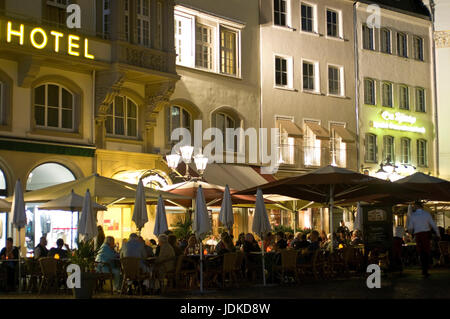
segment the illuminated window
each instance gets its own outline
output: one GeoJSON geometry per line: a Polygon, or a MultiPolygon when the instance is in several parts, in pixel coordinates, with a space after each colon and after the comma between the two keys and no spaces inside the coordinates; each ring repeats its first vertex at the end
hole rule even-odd
{"type": "Polygon", "coordinates": [[[382,105],[386,107],[392,107],[393,105],[393,96],[392,83],[384,82],[382,85],[382,105]]]}
{"type": "Polygon", "coordinates": [[[34,89],[34,114],[36,125],[39,127],[72,130],[74,129],[74,96],[68,89],[56,84],[44,84],[34,89]]]}
{"type": "Polygon", "coordinates": [[[331,165],[341,167],[346,167],[347,151],[346,143],[343,142],[341,137],[337,133],[333,127],[332,126],[331,134],[332,134],[330,142],[331,156],[331,165]]]}
{"type": "Polygon", "coordinates": [[[424,60],[423,53],[423,39],[419,37],[414,37],[413,41],[414,47],[414,59],[422,61],[424,60]]]}
{"type": "Polygon", "coordinates": [[[287,16],[287,9],[288,11],[287,5],[287,1],[285,0],[274,0],[274,24],[277,25],[282,26],[286,26],[288,25],[287,16]]]}
{"type": "Polygon", "coordinates": [[[419,112],[426,112],[425,92],[426,91],[422,88],[416,88],[416,111],[419,112]]]}
{"type": "Polygon", "coordinates": [[[428,166],[427,149],[427,141],[425,140],[420,139],[418,140],[417,141],[417,162],[418,166],[420,166],[424,167],[428,166]]]}
{"type": "Polygon", "coordinates": [[[364,103],[368,105],[374,105],[376,104],[375,95],[375,81],[372,79],[365,79],[364,82],[364,103]]]}
{"type": "Polygon", "coordinates": [[[369,28],[367,25],[363,25],[362,29],[363,33],[363,48],[369,50],[374,50],[374,43],[373,28],[369,28]]]}
{"type": "Polygon", "coordinates": [[[321,158],[321,142],[316,136],[312,130],[308,125],[305,125],[304,136],[304,164],[307,166],[320,166],[321,158]]]}
{"type": "Polygon", "coordinates": [[[236,75],[236,45],[237,37],[236,32],[223,28],[221,28],[220,33],[220,49],[221,73],[232,75],[236,75]]]}
{"type": "Polygon", "coordinates": [[[408,138],[402,138],[401,141],[401,160],[402,164],[410,164],[411,160],[411,140],[408,138]]]}
{"type": "Polygon", "coordinates": [[[367,133],[365,137],[365,161],[368,162],[376,163],[377,161],[377,136],[373,134],[369,133],[367,133]]]}
{"type": "Polygon", "coordinates": [[[401,85],[400,87],[399,85],[399,107],[400,109],[409,110],[409,90],[408,86],[401,85]]]}
{"type": "Polygon", "coordinates": [[[136,21],[137,43],[144,46],[149,47],[150,45],[150,6],[149,0],[137,0],[137,8],[136,6],[137,12],[136,21]]]}
{"type": "Polygon", "coordinates": [[[381,46],[381,52],[388,53],[389,55],[392,51],[391,50],[391,31],[388,29],[384,28],[380,30],[380,34],[381,40],[380,38],[381,46]]]}
{"type": "Polygon", "coordinates": [[[167,116],[166,129],[166,135],[169,141],[172,133],[175,129],[179,128],[183,128],[188,129],[192,133],[192,117],[190,112],[186,109],[180,106],[175,105],[168,108],[167,116]]]}
{"type": "Polygon", "coordinates": [[[196,66],[202,68],[210,70],[214,68],[214,63],[213,65],[214,57],[214,47],[213,36],[214,32],[213,28],[205,25],[197,24],[196,29],[196,66]]]}
{"type": "Polygon", "coordinates": [[[383,139],[383,160],[387,162],[395,162],[395,158],[394,141],[394,137],[390,136],[384,136],[383,139]]]}
{"type": "Polygon", "coordinates": [[[291,165],[295,164],[295,138],[293,137],[289,137],[287,133],[282,133],[280,136],[280,149],[279,164],[286,164],[291,165]]]}
{"type": "Polygon", "coordinates": [[[407,35],[403,33],[397,33],[397,52],[399,56],[404,57],[408,57],[408,52],[407,54],[408,49],[407,44],[407,35]]]}
{"type": "Polygon", "coordinates": [[[123,96],[116,96],[114,100],[109,107],[105,124],[106,128],[106,133],[112,135],[127,137],[137,137],[137,125],[138,113],[137,106],[132,100],[127,97],[123,96]]]}

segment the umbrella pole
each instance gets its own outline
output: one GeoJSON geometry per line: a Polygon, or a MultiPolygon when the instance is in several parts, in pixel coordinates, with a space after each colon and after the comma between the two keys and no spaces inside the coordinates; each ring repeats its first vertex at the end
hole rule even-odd
{"type": "Polygon", "coordinates": [[[333,218],[333,213],[334,195],[334,185],[330,185],[330,192],[329,207],[330,223],[331,241],[331,251],[332,253],[334,249],[334,245],[333,218]]]}
{"type": "Polygon", "coordinates": [[[18,229],[19,233],[19,252],[18,250],[19,264],[18,274],[19,284],[19,293],[21,293],[21,285],[20,281],[21,277],[21,239],[20,228],[18,229]]]}
{"type": "Polygon", "coordinates": [[[263,280],[263,285],[266,286],[265,268],[264,255],[264,240],[262,236],[261,235],[262,242],[262,246],[261,244],[262,250],[262,264],[263,280]]]}
{"type": "Polygon", "coordinates": [[[71,249],[73,249],[73,209],[71,212],[71,249]]]}
{"type": "Polygon", "coordinates": [[[200,292],[203,292],[203,253],[202,242],[200,239],[200,292]]]}

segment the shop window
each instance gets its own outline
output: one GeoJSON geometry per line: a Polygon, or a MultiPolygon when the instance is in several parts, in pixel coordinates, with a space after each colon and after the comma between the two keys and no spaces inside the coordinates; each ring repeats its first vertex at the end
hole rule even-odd
{"type": "Polygon", "coordinates": [[[106,133],[112,135],[126,137],[137,138],[138,111],[136,103],[129,98],[124,96],[116,96],[114,100],[110,105],[107,115],[105,124],[106,128],[106,133]]]}
{"type": "Polygon", "coordinates": [[[75,124],[74,121],[75,108],[74,106],[75,102],[73,93],[64,87],[57,84],[48,83],[39,86],[34,89],[34,116],[35,122],[37,127],[74,131],[75,124]]]}

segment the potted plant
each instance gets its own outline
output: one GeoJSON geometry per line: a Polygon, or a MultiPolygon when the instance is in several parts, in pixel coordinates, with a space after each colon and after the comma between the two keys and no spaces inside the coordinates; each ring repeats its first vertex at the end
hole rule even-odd
{"type": "Polygon", "coordinates": [[[79,265],[81,272],[81,276],[80,280],[81,284],[80,288],[73,288],[74,297],[77,299],[88,299],[92,298],[93,291],[95,286],[96,277],[95,276],[95,265],[94,267],[95,258],[100,248],[95,248],[94,240],[89,241],[81,241],[77,242],[78,249],[74,250],[69,257],[69,263],[79,265]]]}

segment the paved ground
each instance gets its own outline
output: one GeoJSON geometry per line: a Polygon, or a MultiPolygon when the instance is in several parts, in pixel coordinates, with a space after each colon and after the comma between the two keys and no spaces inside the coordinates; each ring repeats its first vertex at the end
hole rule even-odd
{"type": "MultiPolygon", "coordinates": [[[[440,268],[431,270],[431,278],[423,279],[418,268],[412,268],[404,271],[402,275],[398,274],[389,274],[381,277],[381,289],[368,289],[366,285],[366,277],[354,277],[343,279],[325,281],[305,282],[298,286],[294,286],[242,287],[238,289],[226,289],[210,291],[203,295],[189,292],[167,294],[163,296],[127,296],[111,295],[104,293],[95,296],[96,299],[127,298],[159,299],[164,298],[203,299],[207,298],[216,299],[222,299],[235,298],[239,299],[252,298],[276,299],[281,298],[308,299],[339,299],[343,298],[372,299],[429,299],[450,299],[450,268],[440,268]]],[[[10,294],[0,293],[0,299],[16,299],[20,298],[33,299],[71,299],[71,295],[43,295],[39,296],[35,294],[10,294]]]]}

